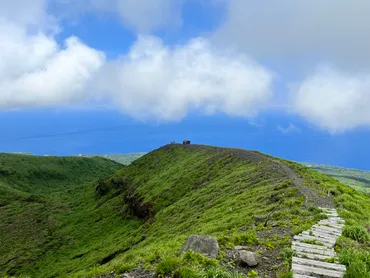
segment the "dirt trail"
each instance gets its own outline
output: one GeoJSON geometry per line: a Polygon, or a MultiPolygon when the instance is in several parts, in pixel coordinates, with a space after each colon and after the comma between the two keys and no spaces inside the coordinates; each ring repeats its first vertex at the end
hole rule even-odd
{"type": "Polygon", "coordinates": [[[304,183],[301,177],[294,172],[291,168],[284,163],[280,161],[271,159],[274,163],[278,164],[279,166],[293,182],[294,184],[302,194],[305,198],[305,205],[308,206],[313,206],[324,207],[333,208],[334,206],[330,199],[326,198],[316,191],[304,184],[304,183]]]}

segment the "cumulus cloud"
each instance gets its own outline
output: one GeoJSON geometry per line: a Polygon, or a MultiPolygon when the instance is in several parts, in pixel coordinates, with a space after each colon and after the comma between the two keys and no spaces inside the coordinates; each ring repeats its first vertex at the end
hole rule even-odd
{"type": "MultiPolygon", "coordinates": [[[[6,9],[7,13],[1,10],[0,17],[0,109],[7,109],[69,104],[86,97],[86,89],[94,73],[98,71],[105,61],[104,55],[82,43],[79,39],[72,37],[67,39],[63,47],[58,45],[52,34],[48,33],[44,27],[45,20],[37,21],[33,18],[38,16],[48,18],[44,1],[35,1],[28,11],[31,15],[25,15],[13,6],[2,1],[0,7],[6,9]]],[[[26,7],[30,1],[23,1],[26,7]]],[[[23,4],[16,0],[18,5],[23,4]]]]}
{"type": "Polygon", "coordinates": [[[217,112],[222,112],[229,115],[244,116],[254,115],[271,98],[271,85],[273,77],[271,73],[263,67],[243,55],[231,52],[220,52],[213,48],[208,41],[202,38],[194,39],[186,44],[173,47],[166,46],[160,39],[149,36],[141,36],[127,55],[116,61],[109,62],[103,69],[97,87],[101,91],[107,93],[122,110],[129,115],[141,120],[157,119],[165,121],[180,120],[192,109],[200,109],[210,114],[217,112]]]}
{"type": "Polygon", "coordinates": [[[351,74],[339,71],[329,67],[320,67],[313,75],[309,77],[303,82],[293,98],[294,108],[300,115],[310,122],[322,128],[327,129],[334,133],[343,131],[361,126],[370,126],[370,111],[369,107],[370,99],[370,74],[351,74]]]}
{"type": "Polygon", "coordinates": [[[226,20],[220,29],[214,34],[217,41],[227,44],[233,44],[254,57],[279,61],[283,64],[286,71],[286,66],[305,67],[312,68],[323,58],[327,61],[353,68],[368,68],[370,64],[370,38],[368,34],[370,1],[366,0],[323,0],[286,0],[276,1],[262,0],[258,1],[250,0],[229,0],[225,2],[227,6],[226,20]]]}

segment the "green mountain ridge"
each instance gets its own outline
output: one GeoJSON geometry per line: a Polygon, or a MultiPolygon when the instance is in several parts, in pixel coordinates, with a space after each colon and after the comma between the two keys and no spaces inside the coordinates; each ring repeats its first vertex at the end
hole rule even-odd
{"type": "MultiPolygon", "coordinates": [[[[352,187],[358,190],[366,193],[370,193],[370,171],[347,168],[338,166],[334,166],[322,164],[308,163],[300,163],[310,168],[335,178],[339,181],[344,184],[352,187]]],[[[110,159],[122,164],[127,165],[146,154],[145,152],[141,152],[137,153],[126,154],[102,155],[98,155],[105,158],[110,159]]]]}
{"type": "Polygon", "coordinates": [[[310,168],[326,174],[336,179],[342,183],[363,192],[370,193],[370,171],[361,170],[341,167],[337,166],[332,166],[320,164],[308,163],[302,163],[310,168]]]}
{"type": "Polygon", "coordinates": [[[289,277],[289,266],[291,255],[290,243],[293,236],[307,229],[323,217],[317,206],[336,206],[340,216],[346,220],[344,235],[337,242],[340,262],[348,266],[347,277],[370,277],[369,239],[370,221],[370,197],[338,182],[334,179],[296,163],[283,160],[252,151],[196,145],[182,145],[172,144],[160,148],[143,156],[126,166],[98,157],[91,158],[75,157],[63,158],[14,155],[0,155],[0,242],[0,275],[10,275],[28,277],[104,277],[112,272],[119,274],[139,267],[166,277],[242,277],[256,273],[261,277],[289,277]],[[190,234],[208,234],[218,240],[221,250],[217,259],[212,260],[190,253],[181,256],[181,250],[190,234]],[[264,261],[255,268],[233,266],[226,256],[229,249],[236,245],[243,245],[264,257],[264,261]]]}

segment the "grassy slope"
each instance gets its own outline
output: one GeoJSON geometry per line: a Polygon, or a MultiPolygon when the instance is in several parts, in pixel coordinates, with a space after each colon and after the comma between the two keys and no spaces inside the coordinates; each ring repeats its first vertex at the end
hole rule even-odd
{"type": "MultiPolygon", "coordinates": [[[[190,234],[209,234],[219,239],[222,249],[220,260],[221,265],[227,247],[240,244],[246,244],[269,260],[268,264],[263,264],[257,269],[261,275],[272,277],[278,272],[288,271],[280,252],[290,245],[291,236],[307,228],[320,218],[317,210],[307,207],[303,207],[304,199],[293,183],[275,160],[256,152],[198,146],[189,146],[169,145],[148,154],[117,173],[103,185],[111,191],[102,198],[108,203],[116,198],[130,200],[132,196],[142,200],[141,207],[148,207],[151,218],[144,223],[142,233],[146,234],[146,239],[132,246],[129,250],[102,267],[93,268],[89,273],[83,272],[75,277],[87,277],[115,269],[123,270],[139,265],[152,270],[159,262],[178,258],[182,247],[190,234]],[[266,216],[275,209],[266,227],[264,227],[266,216]]],[[[126,202],[122,208],[122,214],[128,219],[135,218],[126,202]]],[[[203,267],[197,264],[189,266],[197,272],[201,271],[203,267]]],[[[189,267],[185,261],[179,269],[189,267]]]]}
{"type": "MultiPolygon", "coordinates": [[[[11,154],[0,154],[0,274],[38,273],[37,265],[42,263],[49,255],[56,260],[59,255],[56,251],[61,247],[72,243],[78,237],[74,236],[75,227],[63,232],[62,227],[67,230],[71,225],[71,221],[78,218],[78,206],[84,201],[84,207],[88,206],[93,200],[95,186],[96,182],[90,183],[97,179],[111,174],[123,167],[112,161],[100,158],[93,159],[64,157],[60,158],[52,157],[41,157],[11,154]]],[[[51,274],[53,266],[49,265],[44,269],[51,274]]],[[[64,260],[65,256],[60,256],[64,260]]],[[[84,229],[75,229],[80,231],[84,229]]]]}
{"type": "Polygon", "coordinates": [[[326,191],[333,199],[340,216],[345,219],[346,225],[343,231],[343,235],[337,242],[336,251],[339,252],[340,262],[347,265],[347,271],[346,278],[355,278],[359,277],[366,278],[370,278],[370,195],[365,193],[360,192],[354,189],[344,185],[335,179],[318,172],[309,170],[305,167],[291,162],[288,163],[304,178],[306,185],[326,191]]]}
{"type": "Polygon", "coordinates": [[[366,193],[370,193],[370,171],[363,171],[359,170],[333,166],[305,163],[305,165],[309,165],[311,169],[313,169],[333,177],[342,183],[352,187],[358,190],[366,193]]]}
{"type": "MultiPolygon", "coordinates": [[[[301,186],[297,186],[296,179],[302,179],[308,188],[319,194],[318,199],[326,199],[329,191],[342,216],[346,219],[348,226],[345,233],[348,237],[341,238],[337,248],[341,253],[341,260],[349,266],[349,277],[370,277],[370,258],[366,256],[369,245],[367,228],[369,227],[370,198],[334,180],[300,165],[272,158],[255,152],[199,146],[169,145],[148,154],[102,181],[66,188],[48,195],[47,207],[27,211],[40,211],[35,215],[20,217],[21,212],[15,208],[11,211],[5,206],[8,219],[26,219],[46,224],[32,226],[49,227],[43,241],[38,238],[32,247],[26,248],[22,251],[41,249],[38,253],[29,256],[36,261],[18,259],[7,263],[7,267],[14,266],[21,270],[16,273],[24,273],[34,277],[92,277],[115,270],[121,272],[140,265],[148,269],[164,270],[163,266],[168,266],[169,272],[176,269],[186,277],[197,277],[197,273],[204,271],[209,274],[213,271],[208,265],[215,265],[220,270],[225,263],[225,253],[230,246],[242,244],[261,254],[266,258],[257,269],[262,277],[273,277],[288,270],[290,240],[293,235],[306,229],[321,218],[320,212],[306,204],[315,204],[316,200],[305,200],[301,186]],[[218,239],[222,250],[216,263],[195,258],[191,254],[180,259],[180,252],[189,234],[211,234],[218,239]],[[291,176],[282,166],[287,166],[298,176],[291,176]],[[45,217],[40,220],[35,216],[46,213],[45,217]],[[266,228],[264,223],[271,212],[266,228]]],[[[42,234],[39,230],[33,233],[42,234]]],[[[251,270],[245,269],[245,274],[251,270]]]]}

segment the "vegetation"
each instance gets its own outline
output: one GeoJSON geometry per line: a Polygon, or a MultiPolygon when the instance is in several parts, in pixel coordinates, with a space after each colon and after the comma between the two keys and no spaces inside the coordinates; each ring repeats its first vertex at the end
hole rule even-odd
{"type": "Polygon", "coordinates": [[[365,171],[361,170],[351,169],[341,167],[324,165],[305,163],[305,165],[310,167],[310,168],[318,171],[328,175],[338,180],[343,184],[350,186],[358,190],[366,193],[370,193],[370,171],[365,171]]]}
{"type": "Polygon", "coordinates": [[[333,199],[339,214],[345,221],[346,225],[343,230],[343,236],[338,239],[336,246],[336,251],[339,252],[339,261],[347,266],[347,272],[345,277],[350,278],[359,277],[370,278],[370,196],[366,194],[344,185],[335,179],[315,171],[308,171],[308,168],[291,162],[288,163],[303,176],[307,185],[319,191],[324,195],[330,195],[333,199]]]}
{"type": "MultiPolygon", "coordinates": [[[[100,216],[103,220],[103,215],[113,211],[100,209],[87,212],[79,209],[95,208],[96,204],[94,200],[95,180],[110,174],[123,167],[112,161],[100,158],[86,159],[88,158],[54,157],[39,157],[26,155],[8,154],[0,154],[0,275],[9,275],[26,274],[32,277],[52,276],[52,274],[61,273],[59,269],[54,272],[54,261],[61,261],[70,260],[69,264],[73,264],[71,257],[76,256],[76,252],[82,252],[85,238],[91,235],[90,229],[96,232],[101,229],[102,222],[98,227],[94,222],[100,216]],[[48,274],[39,274],[44,267],[48,274]],[[50,265],[45,267],[48,260],[50,265]],[[93,222],[90,227],[88,221],[93,222]],[[82,216],[87,221],[83,221],[82,216]]],[[[108,222],[116,214],[110,213],[104,222],[108,222]]],[[[86,260],[86,265],[90,264],[86,260]]]]}
{"type": "Polygon", "coordinates": [[[123,273],[139,267],[155,272],[158,276],[191,277],[293,277],[289,271],[293,252],[290,248],[290,242],[293,235],[310,227],[324,217],[318,206],[318,200],[326,201],[332,199],[340,214],[346,221],[345,233],[338,241],[336,248],[340,255],[339,261],[348,267],[348,277],[369,277],[369,259],[370,197],[346,186],[335,180],[301,165],[267,156],[257,152],[192,145],[185,146],[173,144],[165,146],[142,157],[126,167],[104,159],[36,157],[16,155],[0,157],[0,228],[0,241],[6,243],[0,246],[0,275],[27,275],[31,277],[95,277],[112,272],[123,273]],[[190,251],[180,254],[187,237],[192,234],[207,234],[217,238],[221,248],[218,259],[209,259],[190,251]],[[256,268],[237,268],[227,260],[227,250],[236,245],[242,245],[268,259],[268,263],[262,263],[256,268]]]}

